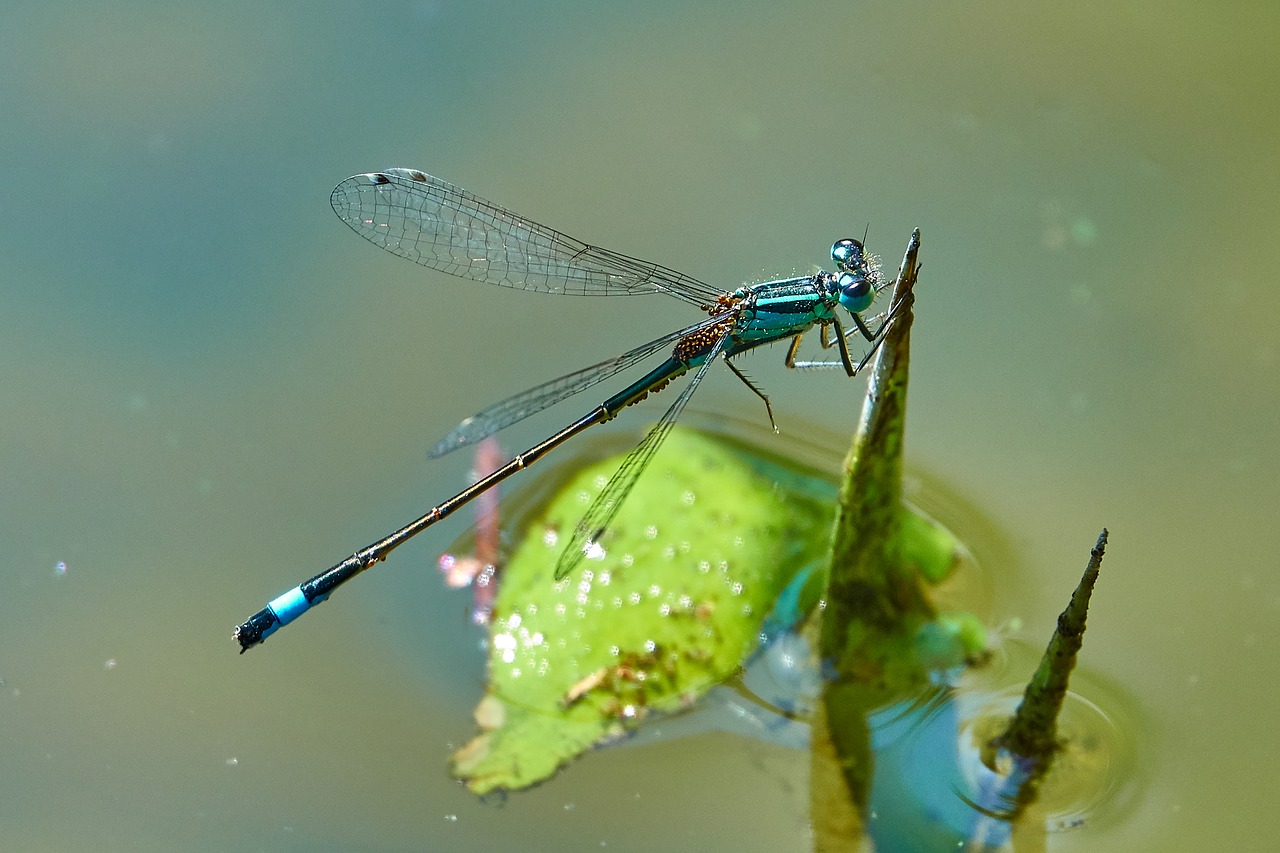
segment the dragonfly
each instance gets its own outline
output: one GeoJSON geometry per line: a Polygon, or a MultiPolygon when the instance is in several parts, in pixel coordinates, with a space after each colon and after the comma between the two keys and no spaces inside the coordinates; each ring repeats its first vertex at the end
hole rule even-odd
{"type": "Polygon", "coordinates": [[[334,212],[359,235],[391,253],[437,271],[480,282],[534,292],[604,296],[664,293],[694,306],[707,317],[615,357],[546,382],[487,407],[464,420],[430,450],[433,458],[472,444],[591,387],[665,350],[669,354],[660,364],[594,408],[408,524],[281,595],[234,630],[242,654],[329,597],[335,589],[384,559],[403,543],[583,431],[605,421],[692,370],[692,377],[591,503],[556,564],[555,579],[561,581],[598,547],[598,542],[714,362],[720,359],[763,403],[776,432],[769,397],[733,363],[733,358],[761,346],[791,340],[784,361],[788,368],[842,367],[851,378],[869,362],[893,317],[891,310],[869,319],[879,327],[873,332],[863,316],[883,286],[876,266],[860,239],[843,238],[830,251],[836,270],[721,290],[674,270],[579,241],[418,170],[398,168],[352,176],[335,186],[330,199],[334,212]],[[797,361],[801,337],[817,325],[823,349],[837,348],[840,361],[797,361]],[[857,334],[870,346],[858,362],[851,357],[848,339],[857,334]],[[845,331],[842,312],[854,326],[845,331]]]}

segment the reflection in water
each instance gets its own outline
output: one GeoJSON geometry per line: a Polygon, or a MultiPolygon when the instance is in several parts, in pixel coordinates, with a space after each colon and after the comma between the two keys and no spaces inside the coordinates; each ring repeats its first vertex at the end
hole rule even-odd
{"type": "MultiPolygon", "coordinates": [[[[972,677],[953,670],[921,693],[875,711],[869,719],[875,763],[868,829],[878,851],[950,851],[981,838],[984,843],[967,849],[996,849],[1010,834],[988,792],[1005,788],[1008,778],[981,763],[982,745],[1003,730],[1022,696],[1021,684],[994,693],[983,686],[987,672],[972,677]]],[[[1111,714],[1079,692],[1070,692],[1058,724],[1064,747],[1040,788],[1040,801],[1028,819],[1031,831],[1100,830],[1115,823],[1140,795],[1133,726],[1123,724],[1123,711],[1111,714]]],[[[712,731],[727,731],[800,749],[809,749],[809,716],[821,690],[821,678],[807,638],[793,631],[775,632],[742,671],[687,714],[664,720],[656,730],[641,730],[629,743],[636,745],[712,731]]],[[[1101,688],[1084,673],[1078,673],[1077,683],[1112,707],[1126,698],[1101,688]]]]}
{"type": "MultiPolygon", "coordinates": [[[[1111,714],[1079,692],[1068,691],[1057,726],[1062,748],[1039,789],[1038,814],[1048,832],[1114,823],[1136,796],[1135,729],[1120,724],[1118,714],[1111,714]]],[[[994,769],[985,765],[980,757],[987,742],[1003,731],[1021,699],[1021,688],[1013,687],[998,693],[970,693],[962,696],[963,706],[959,743],[963,785],[958,791],[979,810],[997,817],[1014,803],[992,801],[987,792],[1002,789],[1004,777],[1016,771],[1003,755],[994,769]]]]}

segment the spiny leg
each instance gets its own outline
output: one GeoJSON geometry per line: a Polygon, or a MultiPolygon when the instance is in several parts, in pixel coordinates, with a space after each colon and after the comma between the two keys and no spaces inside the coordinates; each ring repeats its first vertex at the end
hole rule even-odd
{"type": "Polygon", "coordinates": [[[795,361],[801,338],[799,334],[794,337],[784,362],[786,367],[795,369],[831,368],[842,364],[849,376],[855,375],[857,368],[853,365],[846,341],[847,336],[838,319],[833,317],[829,325],[835,326],[835,333],[832,340],[828,338],[827,323],[823,324],[820,333],[820,342],[824,349],[834,345],[838,346],[841,358],[839,362],[815,361],[801,362],[795,361]]]}
{"type": "Polygon", "coordinates": [[[803,332],[795,335],[784,359],[784,364],[787,368],[792,369],[796,368],[797,364],[795,360],[803,336],[803,332]]]}
{"type": "Polygon", "coordinates": [[[851,315],[858,330],[869,343],[874,343],[884,329],[888,321],[888,318],[883,322],[877,332],[873,335],[861,317],[856,313],[851,315]]]}
{"type": "Polygon", "coordinates": [[[863,356],[850,375],[855,375],[867,365],[876,353],[884,340],[886,331],[901,309],[905,306],[910,306],[914,301],[914,294],[908,294],[907,298],[899,301],[892,306],[886,318],[876,331],[872,345],[863,356]]]}
{"type": "MultiPolygon", "coordinates": [[[[882,311],[870,318],[873,321],[880,320],[880,326],[875,332],[871,332],[870,328],[860,314],[852,315],[856,327],[844,333],[846,338],[851,337],[855,334],[859,334],[869,342],[874,343],[884,329],[885,326],[897,309],[882,311]]],[[[829,347],[835,344],[834,339],[830,341],[824,341],[824,347],[829,347]]]]}
{"type": "Polygon", "coordinates": [[[878,316],[883,318],[873,334],[858,314],[852,314],[857,327],[845,332],[837,319],[833,318],[831,325],[835,326],[834,340],[827,340],[827,331],[824,324],[822,332],[822,344],[828,348],[834,343],[840,347],[841,359],[837,362],[816,361],[800,362],[795,360],[799,345],[799,335],[794,339],[785,361],[787,367],[798,369],[832,368],[838,366],[843,366],[850,377],[854,376],[866,365],[877,350],[889,325],[902,308],[900,303],[894,305],[887,311],[878,316]],[[846,342],[855,332],[862,334],[872,345],[856,365],[852,361],[846,342]]]}
{"type": "MultiPolygon", "coordinates": [[[[837,342],[842,363],[848,376],[852,377],[856,375],[858,368],[853,365],[849,351],[846,337],[838,319],[833,317],[832,324],[835,328],[837,342]]],[[[851,314],[853,318],[861,330],[865,331],[865,327],[857,314],[851,314]]],[[[870,339],[874,344],[874,339],[870,339]]]]}
{"type": "Polygon", "coordinates": [[[776,434],[778,431],[768,396],[761,390],[741,371],[734,365],[730,359],[725,358],[725,363],[734,374],[754,393],[764,402],[771,427],[776,434]]]}
{"type": "MultiPolygon", "coordinates": [[[[870,319],[874,320],[879,319],[880,325],[873,334],[859,313],[852,315],[858,331],[868,342],[875,343],[886,330],[887,326],[901,309],[900,301],[870,319]]],[[[847,334],[852,335],[854,329],[847,334]]]]}

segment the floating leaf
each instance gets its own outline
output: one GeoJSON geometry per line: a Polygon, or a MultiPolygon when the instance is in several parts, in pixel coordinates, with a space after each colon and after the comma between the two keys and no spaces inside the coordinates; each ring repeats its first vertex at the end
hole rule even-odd
{"type": "Polygon", "coordinates": [[[677,711],[735,672],[757,645],[761,627],[785,585],[826,548],[832,506],[804,489],[783,490],[761,460],[689,429],[675,429],[602,539],[603,552],[590,556],[561,583],[552,577],[565,537],[619,462],[615,457],[584,469],[554,497],[542,516],[530,524],[503,575],[493,611],[488,690],[476,714],[483,732],[454,755],[453,772],[475,792],[522,788],[541,781],[585,749],[620,736],[653,711],[677,711]]]}

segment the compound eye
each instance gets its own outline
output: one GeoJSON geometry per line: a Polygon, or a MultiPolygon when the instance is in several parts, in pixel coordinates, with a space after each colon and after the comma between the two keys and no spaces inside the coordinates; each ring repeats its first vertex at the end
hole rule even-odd
{"type": "Polygon", "coordinates": [[[851,313],[858,313],[869,307],[874,299],[875,292],[870,281],[864,276],[846,272],[838,278],[837,282],[840,292],[840,303],[851,313]]]}
{"type": "Polygon", "coordinates": [[[858,240],[851,238],[846,238],[838,241],[833,245],[831,252],[833,260],[841,270],[848,269],[860,265],[863,259],[863,244],[858,240]]]}

